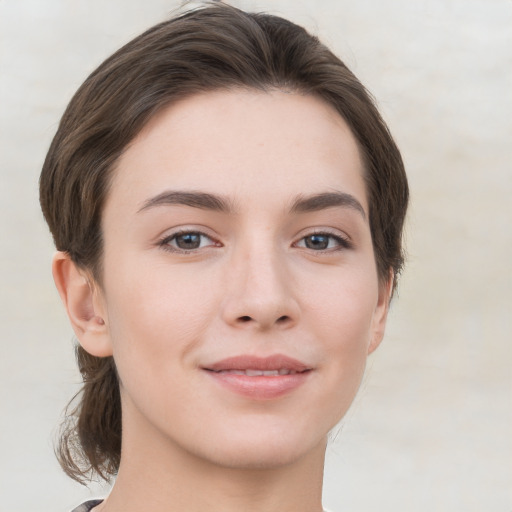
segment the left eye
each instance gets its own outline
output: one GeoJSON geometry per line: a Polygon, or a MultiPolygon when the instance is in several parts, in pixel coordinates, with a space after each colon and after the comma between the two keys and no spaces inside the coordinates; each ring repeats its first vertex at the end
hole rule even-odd
{"type": "Polygon", "coordinates": [[[192,232],[186,232],[178,233],[164,239],[161,243],[162,246],[166,246],[178,250],[187,251],[199,249],[208,246],[216,245],[216,243],[209,237],[203,233],[190,231],[192,232]]]}
{"type": "Polygon", "coordinates": [[[302,247],[318,251],[333,249],[343,247],[348,247],[348,242],[340,237],[329,234],[314,234],[304,237],[296,244],[298,247],[302,247]]]}

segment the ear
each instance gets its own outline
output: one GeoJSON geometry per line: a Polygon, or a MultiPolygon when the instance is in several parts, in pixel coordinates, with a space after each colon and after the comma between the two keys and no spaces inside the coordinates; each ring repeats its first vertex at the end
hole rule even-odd
{"type": "Polygon", "coordinates": [[[53,277],[60,296],[63,303],[76,336],[84,349],[93,356],[104,357],[112,355],[112,349],[106,313],[100,291],[91,276],[77,266],[71,259],[68,253],[58,252],[53,256],[52,269],[53,277]]]}
{"type": "Polygon", "coordinates": [[[372,336],[368,350],[368,354],[371,354],[380,344],[384,336],[385,328],[392,294],[394,279],[394,272],[390,269],[388,281],[379,283],[378,303],[375,310],[372,322],[372,336]]]}

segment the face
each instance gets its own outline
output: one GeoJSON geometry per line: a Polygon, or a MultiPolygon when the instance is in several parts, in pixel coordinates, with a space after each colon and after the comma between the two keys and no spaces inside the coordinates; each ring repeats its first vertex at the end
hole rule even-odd
{"type": "Polygon", "coordinates": [[[287,464],[315,450],[323,450],[327,433],[347,411],[361,381],[368,353],[381,341],[390,289],[379,285],[368,219],[368,208],[361,161],[355,140],[342,118],[321,100],[297,94],[230,91],[198,95],[175,104],[155,117],[124,153],[117,166],[103,217],[104,251],[103,282],[94,306],[104,319],[108,342],[119,372],[123,407],[123,439],[145,436],[161,450],[178,450],[217,464],[234,467],[262,467],[287,464]]]}

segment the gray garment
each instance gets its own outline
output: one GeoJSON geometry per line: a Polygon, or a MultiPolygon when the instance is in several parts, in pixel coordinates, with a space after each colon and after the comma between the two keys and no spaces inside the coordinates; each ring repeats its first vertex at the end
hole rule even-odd
{"type": "Polygon", "coordinates": [[[100,504],[103,500],[90,500],[86,502],[85,502],[74,509],[70,512],[89,512],[96,506],[100,504]]]}

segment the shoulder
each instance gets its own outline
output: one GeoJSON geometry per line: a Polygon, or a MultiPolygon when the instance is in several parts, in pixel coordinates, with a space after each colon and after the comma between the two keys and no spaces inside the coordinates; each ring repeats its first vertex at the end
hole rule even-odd
{"type": "Polygon", "coordinates": [[[90,500],[86,502],[83,503],[71,511],[72,512],[89,512],[96,506],[100,504],[103,500],[97,500],[99,499],[95,500],[90,500]]]}

